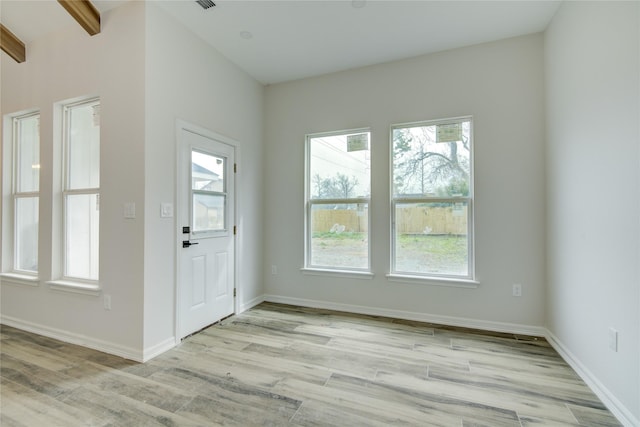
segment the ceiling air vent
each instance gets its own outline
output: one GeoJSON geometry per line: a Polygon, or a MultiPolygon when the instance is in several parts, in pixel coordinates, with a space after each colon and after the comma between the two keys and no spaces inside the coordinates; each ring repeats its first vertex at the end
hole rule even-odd
{"type": "Polygon", "coordinates": [[[197,3],[205,10],[215,6],[215,4],[213,1],[209,0],[196,0],[196,4],[197,3]]]}

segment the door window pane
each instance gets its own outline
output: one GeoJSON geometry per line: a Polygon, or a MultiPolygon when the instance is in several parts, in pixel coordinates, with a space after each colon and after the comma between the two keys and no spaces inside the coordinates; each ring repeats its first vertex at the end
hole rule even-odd
{"type": "Polygon", "coordinates": [[[65,265],[66,276],[94,280],[98,280],[99,218],[99,196],[95,194],[75,194],[66,196],[65,217],[66,243],[65,265]]]}
{"type": "Polygon", "coordinates": [[[192,209],[193,213],[193,231],[196,233],[206,231],[218,231],[225,230],[226,195],[194,193],[192,209]]]}
{"type": "Polygon", "coordinates": [[[37,272],[38,268],[38,219],[39,197],[21,197],[15,199],[15,216],[16,256],[15,265],[17,270],[32,272],[37,272]]]}
{"type": "Polygon", "coordinates": [[[192,229],[194,233],[222,231],[226,230],[226,178],[227,158],[198,151],[192,149],[191,156],[192,220],[192,229]]]}
{"type": "Polygon", "coordinates": [[[226,160],[225,158],[200,152],[194,150],[192,153],[192,190],[221,192],[225,192],[225,176],[226,160]]]}

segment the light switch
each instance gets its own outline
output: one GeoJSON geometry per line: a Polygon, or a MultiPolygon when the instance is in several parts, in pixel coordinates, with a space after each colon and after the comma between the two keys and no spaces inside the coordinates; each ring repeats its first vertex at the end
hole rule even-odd
{"type": "Polygon", "coordinates": [[[169,218],[173,217],[173,204],[169,202],[164,202],[162,203],[161,204],[161,209],[160,216],[163,218],[169,218]]]}
{"type": "Polygon", "coordinates": [[[136,211],[135,204],[134,202],[126,202],[128,203],[124,203],[123,216],[128,219],[135,219],[136,215],[136,211]]]}

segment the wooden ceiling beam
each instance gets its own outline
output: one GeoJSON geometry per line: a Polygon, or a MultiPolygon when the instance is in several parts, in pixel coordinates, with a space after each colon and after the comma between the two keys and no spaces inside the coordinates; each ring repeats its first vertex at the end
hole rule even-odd
{"type": "Polygon", "coordinates": [[[16,61],[16,62],[20,63],[25,62],[26,58],[26,50],[25,45],[22,41],[3,25],[0,23],[0,48],[16,61]]]}
{"type": "Polygon", "coordinates": [[[67,11],[91,36],[100,33],[100,14],[93,4],[88,0],[57,0],[67,11]]]}

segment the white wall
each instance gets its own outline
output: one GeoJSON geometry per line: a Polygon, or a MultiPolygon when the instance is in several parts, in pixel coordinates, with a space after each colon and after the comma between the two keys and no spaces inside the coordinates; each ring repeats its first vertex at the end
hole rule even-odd
{"type": "Polygon", "coordinates": [[[1,60],[2,82],[2,115],[33,108],[41,110],[41,152],[39,253],[40,283],[38,287],[10,285],[4,279],[0,290],[2,322],[38,330],[70,340],[132,357],[140,353],[142,340],[143,256],[144,148],[144,9],[142,3],[132,2],[102,15],[102,32],[92,38],[72,20],[68,28],[27,44],[27,61],[19,65],[2,52],[1,60]],[[53,103],[87,95],[101,96],[101,195],[100,224],[100,284],[104,293],[112,296],[112,311],[104,310],[101,297],[54,291],[43,282],[56,278],[51,260],[61,252],[51,237],[60,224],[52,225],[53,202],[59,199],[59,194],[52,198],[53,179],[54,157],[59,161],[60,153],[54,151],[53,137],[54,133],[53,103]],[[138,209],[139,219],[125,220],[122,215],[124,202],[135,202],[138,209]]]}
{"type": "Polygon", "coordinates": [[[515,329],[517,324],[536,330],[544,324],[544,187],[543,36],[538,34],[266,87],[266,116],[265,241],[265,291],[267,299],[421,318],[433,318],[498,329],[515,329]],[[451,117],[473,114],[475,137],[476,251],[476,271],[480,285],[475,289],[469,289],[389,282],[385,276],[389,269],[389,132],[390,124],[451,117]],[[304,138],[307,133],[348,129],[370,126],[372,133],[372,260],[374,279],[370,280],[303,275],[303,226],[304,138]],[[523,283],[523,297],[511,297],[513,283],[523,283]],[[277,265],[277,275],[270,275],[270,265],[277,265]]]}
{"type": "Polygon", "coordinates": [[[548,327],[559,345],[607,400],[630,425],[640,425],[640,292],[640,224],[639,75],[639,2],[565,2],[558,11],[545,35],[545,66],[547,106],[547,213],[548,217],[547,246],[548,281],[547,307],[548,327]],[[616,353],[608,348],[608,334],[611,327],[619,332],[619,348],[616,353]]]}
{"type": "Polygon", "coordinates": [[[262,235],[263,113],[263,87],[154,4],[147,3],[146,56],[146,139],[145,184],[146,188],[145,213],[145,263],[144,344],[145,350],[152,353],[170,342],[174,336],[176,231],[183,224],[175,224],[175,218],[160,218],[160,206],[162,202],[175,203],[176,133],[176,120],[181,119],[238,141],[239,151],[236,156],[238,167],[236,194],[238,206],[238,251],[239,273],[237,278],[240,306],[246,306],[262,295],[262,235]]]}
{"type": "Polygon", "coordinates": [[[239,142],[236,158],[239,168],[237,180],[239,271],[237,279],[241,309],[255,303],[263,293],[261,284],[262,260],[262,181],[263,87],[151,3],[129,2],[102,15],[102,33],[91,38],[75,23],[69,29],[29,44],[27,61],[20,65],[2,53],[2,115],[37,107],[41,109],[41,143],[40,260],[41,282],[38,287],[18,286],[2,281],[2,322],[136,359],[148,358],[173,345],[175,328],[175,218],[160,218],[160,203],[175,202],[175,119],[182,119],[227,136],[239,142]],[[102,296],[89,296],[51,290],[43,281],[54,279],[52,260],[58,252],[52,242],[52,198],[53,156],[60,157],[53,149],[53,102],[85,95],[98,95],[101,99],[101,250],[100,281],[102,296]],[[136,219],[123,219],[123,205],[128,202],[136,203],[136,219]],[[103,294],[111,295],[112,310],[103,308],[103,294]]]}

